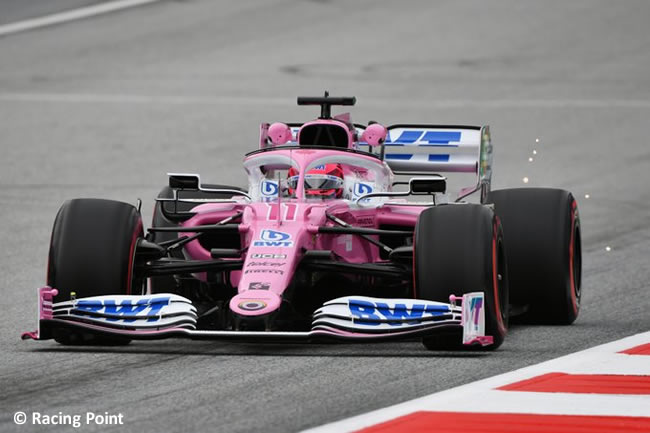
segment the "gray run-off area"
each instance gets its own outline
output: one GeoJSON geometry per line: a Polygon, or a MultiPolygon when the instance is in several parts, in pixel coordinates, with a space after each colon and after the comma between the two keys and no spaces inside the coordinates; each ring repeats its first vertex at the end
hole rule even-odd
{"type": "MultiPolygon", "coordinates": [[[[47,430],[13,425],[14,411],[74,414],[89,412],[123,413],[126,431],[291,432],[330,422],[508,371],[650,329],[650,186],[650,27],[649,1],[405,1],[211,1],[166,1],[52,27],[0,37],[0,271],[0,432],[47,430]],[[572,327],[514,327],[498,352],[482,354],[428,352],[418,343],[358,345],[271,345],[181,341],[139,342],[120,348],[66,348],[51,342],[20,342],[20,333],[36,327],[36,289],[44,283],[50,232],[57,210],[66,198],[97,197],[133,202],[142,197],[145,221],[150,222],[154,197],[166,181],[166,172],[200,172],[204,181],[244,185],[243,154],[256,147],[260,121],[304,121],[316,116],[316,109],[295,106],[296,95],[318,95],[326,88],[334,95],[355,95],[359,101],[351,111],[356,122],[490,124],[495,146],[495,187],[536,185],[571,189],[579,201],[583,233],[584,266],[582,314],[572,327]]],[[[82,431],[98,431],[102,428],[90,425],[82,431]]],[[[70,431],[68,425],[46,431],[70,431]]],[[[2,1],[0,15],[10,2],[2,1]]]]}

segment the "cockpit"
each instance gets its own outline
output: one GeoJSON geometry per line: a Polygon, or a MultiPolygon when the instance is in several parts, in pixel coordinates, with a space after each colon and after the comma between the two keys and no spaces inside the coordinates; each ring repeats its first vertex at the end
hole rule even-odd
{"type": "Polygon", "coordinates": [[[244,162],[244,166],[248,174],[249,184],[249,193],[254,201],[266,201],[271,202],[281,199],[294,199],[317,200],[342,199],[353,200],[371,192],[388,191],[392,181],[392,174],[386,164],[376,158],[348,152],[293,148],[277,149],[270,152],[258,152],[250,154],[244,162]]]}

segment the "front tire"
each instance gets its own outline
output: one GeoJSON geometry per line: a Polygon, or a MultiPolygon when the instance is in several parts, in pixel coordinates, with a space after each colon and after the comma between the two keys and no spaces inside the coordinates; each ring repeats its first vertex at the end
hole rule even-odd
{"type": "MultiPolygon", "coordinates": [[[[475,204],[439,205],[427,209],[420,214],[415,231],[414,278],[416,298],[444,302],[449,302],[449,296],[453,294],[458,296],[471,292],[483,292],[485,297],[485,323],[486,335],[491,335],[495,342],[483,349],[490,350],[498,348],[503,342],[508,327],[508,287],[504,245],[502,230],[498,219],[491,209],[485,206],[475,204]]],[[[426,349],[435,350],[462,349],[460,332],[455,331],[447,334],[439,334],[422,339],[426,349]]]]}
{"type": "MultiPolygon", "coordinates": [[[[53,228],[49,254],[47,284],[58,290],[58,295],[53,299],[55,303],[69,300],[73,291],[77,298],[116,294],[125,295],[142,293],[142,284],[137,284],[134,275],[134,256],[138,239],[143,238],[143,227],[141,217],[137,209],[132,205],[120,202],[100,199],[77,199],[64,202],[57,215],[53,228]]],[[[63,344],[126,344],[129,340],[100,337],[85,333],[53,330],[55,340],[63,344]]]]}

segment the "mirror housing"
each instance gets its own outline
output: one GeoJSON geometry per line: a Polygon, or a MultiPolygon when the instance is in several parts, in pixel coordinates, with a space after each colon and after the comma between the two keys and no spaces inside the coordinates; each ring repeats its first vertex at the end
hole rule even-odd
{"type": "Polygon", "coordinates": [[[412,195],[432,195],[436,193],[446,193],[446,177],[442,176],[434,176],[428,177],[412,178],[409,182],[409,190],[412,195]]]}
{"type": "Polygon", "coordinates": [[[368,143],[369,146],[376,146],[384,143],[387,135],[387,129],[382,125],[378,123],[373,123],[368,126],[363,132],[361,137],[361,141],[368,143]]]}
{"type": "Polygon", "coordinates": [[[169,180],[169,187],[173,189],[179,189],[200,190],[200,176],[197,174],[170,173],[168,172],[169,180]]]}
{"type": "Polygon", "coordinates": [[[268,129],[267,134],[273,145],[282,145],[288,142],[293,140],[293,136],[291,130],[289,126],[283,123],[272,123],[268,129]]]}

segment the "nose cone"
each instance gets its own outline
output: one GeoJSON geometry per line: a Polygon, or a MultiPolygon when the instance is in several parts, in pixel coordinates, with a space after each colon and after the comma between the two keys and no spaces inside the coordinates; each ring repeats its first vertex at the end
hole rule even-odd
{"type": "Polygon", "coordinates": [[[241,316],[252,317],[256,317],[266,315],[279,309],[281,303],[281,299],[279,295],[269,290],[254,290],[245,290],[232,298],[229,305],[231,311],[241,316]]]}

